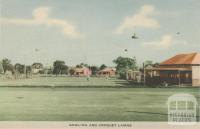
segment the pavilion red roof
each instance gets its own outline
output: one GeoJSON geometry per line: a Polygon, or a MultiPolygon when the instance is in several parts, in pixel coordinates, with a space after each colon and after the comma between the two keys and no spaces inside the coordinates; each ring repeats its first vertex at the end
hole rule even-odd
{"type": "Polygon", "coordinates": [[[172,57],[161,63],[159,64],[162,65],[200,65],[200,53],[190,53],[186,54],[179,54],[172,57]]]}

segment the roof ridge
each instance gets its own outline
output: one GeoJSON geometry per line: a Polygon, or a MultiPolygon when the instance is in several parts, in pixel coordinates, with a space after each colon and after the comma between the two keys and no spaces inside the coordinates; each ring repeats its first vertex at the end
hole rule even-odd
{"type": "Polygon", "coordinates": [[[183,55],[194,54],[198,54],[198,52],[188,52],[184,53],[176,54],[178,55],[185,54],[183,55]]]}

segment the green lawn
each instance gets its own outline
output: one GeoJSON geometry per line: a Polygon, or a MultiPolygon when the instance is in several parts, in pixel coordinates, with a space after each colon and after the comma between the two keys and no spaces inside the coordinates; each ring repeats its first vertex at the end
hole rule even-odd
{"type": "Polygon", "coordinates": [[[36,121],[95,121],[160,121],[167,121],[167,107],[166,102],[168,97],[173,94],[178,93],[189,93],[194,95],[198,97],[199,92],[197,88],[190,89],[186,88],[120,88],[57,88],[53,89],[49,88],[18,88],[0,87],[0,120],[27,121],[27,120],[36,121]]]}
{"type": "Polygon", "coordinates": [[[85,86],[105,86],[123,86],[129,83],[126,82],[128,81],[122,80],[121,80],[113,78],[106,79],[106,78],[91,77],[89,81],[88,82],[87,77],[65,77],[61,76],[63,77],[36,77],[25,79],[15,79],[11,80],[5,79],[0,79],[0,86],[69,86],[67,87],[76,86],[80,86],[78,87],[85,86]]]}
{"type": "Polygon", "coordinates": [[[91,78],[90,81],[83,77],[78,78],[72,77],[37,77],[39,78],[11,80],[0,80],[0,120],[3,121],[75,121],[144,121],[167,121],[167,107],[166,103],[169,96],[178,93],[188,93],[193,95],[198,98],[200,88],[134,88],[130,88],[131,84],[124,80],[100,78],[91,78]],[[67,86],[65,87],[59,87],[61,86],[67,86]]]}

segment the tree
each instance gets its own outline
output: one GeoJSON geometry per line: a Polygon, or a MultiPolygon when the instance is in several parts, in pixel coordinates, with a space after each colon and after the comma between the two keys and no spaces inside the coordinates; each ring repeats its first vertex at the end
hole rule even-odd
{"type": "Polygon", "coordinates": [[[99,69],[97,66],[91,66],[90,68],[92,72],[92,75],[96,75],[96,74],[99,69]]]}
{"type": "Polygon", "coordinates": [[[3,68],[2,62],[0,62],[0,74],[4,73],[4,69],[3,68]]]}
{"type": "Polygon", "coordinates": [[[82,68],[83,66],[82,67],[79,63],[77,66],[76,64],[76,68],[82,68]]]}
{"type": "Polygon", "coordinates": [[[154,62],[150,60],[146,60],[144,63],[145,68],[149,66],[156,67],[160,66],[159,65],[159,63],[154,63],[154,62]]]}
{"type": "Polygon", "coordinates": [[[76,68],[81,68],[85,67],[89,68],[90,66],[88,64],[81,62],[83,63],[81,63],[77,65],[76,64],[76,68]]]}
{"type": "Polygon", "coordinates": [[[72,67],[69,71],[70,75],[74,75],[75,71],[72,67]]]}
{"type": "Polygon", "coordinates": [[[16,62],[15,67],[16,72],[21,74],[25,72],[25,66],[19,63],[17,63],[16,62]]]}
{"type": "Polygon", "coordinates": [[[121,57],[121,56],[117,58],[118,59],[113,60],[113,63],[117,64],[116,65],[116,71],[120,76],[120,78],[126,78],[126,71],[130,69],[135,70],[137,69],[136,58],[134,57],[135,58],[121,57]]]}
{"type": "Polygon", "coordinates": [[[106,68],[108,67],[104,64],[103,64],[98,68],[101,70],[106,68]]]}
{"type": "Polygon", "coordinates": [[[2,60],[3,70],[4,68],[4,73],[7,71],[11,71],[13,74],[15,72],[14,67],[11,63],[12,62],[8,59],[6,58],[2,60]]]}
{"type": "Polygon", "coordinates": [[[144,61],[144,66],[145,68],[149,66],[152,66],[153,65],[153,61],[149,60],[145,60],[147,61],[144,61]]]}
{"type": "Polygon", "coordinates": [[[62,74],[67,74],[68,72],[68,67],[66,64],[65,66],[65,62],[60,60],[56,60],[53,64],[53,74],[57,74],[55,75],[62,74]]]}
{"type": "Polygon", "coordinates": [[[26,66],[26,74],[31,74],[31,66],[26,66]]]}
{"type": "Polygon", "coordinates": [[[28,78],[31,74],[32,70],[31,66],[24,66],[26,67],[25,71],[26,69],[25,73],[26,71],[26,78],[28,78]]]}
{"type": "Polygon", "coordinates": [[[69,69],[67,65],[62,65],[61,68],[61,74],[68,74],[68,69],[69,69]]]}
{"type": "Polygon", "coordinates": [[[153,67],[158,67],[159,65],[159,63],[155,63],[154,62],[153,67]]]}

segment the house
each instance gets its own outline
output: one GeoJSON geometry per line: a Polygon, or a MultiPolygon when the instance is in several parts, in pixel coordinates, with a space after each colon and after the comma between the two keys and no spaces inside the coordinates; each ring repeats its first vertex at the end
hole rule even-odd
{"type": "Polygon", "coordinates": [[[172,57],[164,61],[157,66],[159,67],[149,68],[145,69],[145,80],[147,84],[162,84],[177,85],[181,86],[182,85],[200,86],[200,53],[189,53],[185,54],[179,54],[172,57]]]}
{"type": "Polygon", "coordinates": [[[43,72],[43,65],[40,63],[34,63],[33,65],[32,63],[31,70],[32,74],[37,74],[41,72],[42,70],[43,72]]]}
{"type": "Polygon", "coordinates": [[[32,74],[36,74],[40,73],[40,71],[44,70],[42,69],[32,68],[32,74]]]}
{"type": "Polygon", "coordinates": [[[73,75],[78,76],[90,76],[92,72],[91,71],[90,69],[86,67],[81,67],[83,68],[74,68],[74,70],[73,75]]]}
{"type": "Polygon", "coordinates": [[[126,79],[129,81],[131,81],[139,83],[142,81],[142,72],[137,70],[130,70],[132,69],[126,71],[126,79]]]}
{"type": "Polygon", "coordinates": [[[97,72],[97,76],[110,77],[115,76],[116,70],[115,68],[114,68],[109,67],[105,68],[97,72]]]}

